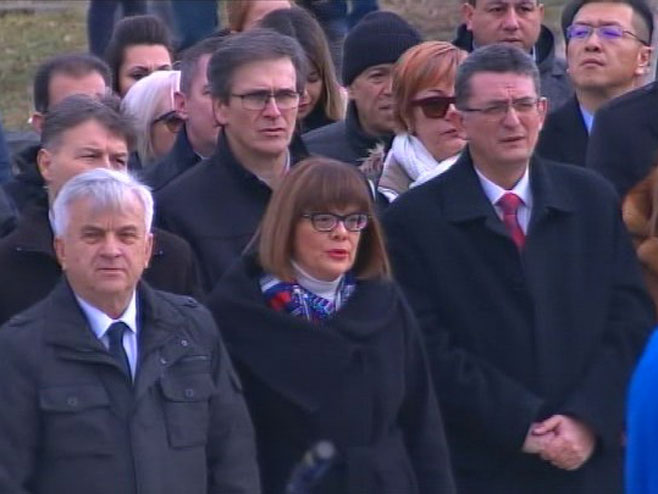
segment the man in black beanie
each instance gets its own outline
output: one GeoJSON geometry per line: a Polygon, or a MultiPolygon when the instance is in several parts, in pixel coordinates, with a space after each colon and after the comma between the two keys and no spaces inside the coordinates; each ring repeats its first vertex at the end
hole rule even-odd
{"type": "Polygon", "coordinates": [[[393,102],[391,92],[392,66],[406,50],[422,41],[420,34],[401,17],[391,12],[377,11],[366,15],[348,34],[344,42],[342,80],[348,91],[350,101],[346,119],[309,132],[302,137],[310,153],[325,156],[345,162],[360,165],[373,149],[379,144],[386,144],[393,134],[393,102]]]}

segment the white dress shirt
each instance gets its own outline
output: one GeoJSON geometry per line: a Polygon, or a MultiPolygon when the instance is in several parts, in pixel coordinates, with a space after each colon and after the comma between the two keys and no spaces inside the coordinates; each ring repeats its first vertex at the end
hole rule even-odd
{"type": "Polygon", "coordinates": [[[134,380],[136,369],[138,352],[137,341],[137,321],[136,292],[133,292],[129,305],[121,316],[116,320],[111,318],[103,312],[76,295],[76,298],[82,310],[86,317],[92,331],[108,350],[109,348],[109,339],[106,333],[110,326],[116,322],[123,322],[128,326],[129,330],[124,332],[122,343],[128,359],[132,377],[134,380]]]}
{"type": "Polygon", "coordinates": [[[517,212],[517,218],[522,231],[526,234],[527,232],[532,210],[533,199],[529,181],[529,167],[526,167],[525,172],[521,178],[511,190],[504,189],[487,178],[474,166],[475,170],[485,194],[493,206],[500,219],[503,219],[503,212],[497,203],[504,194],[512,192],[522,200],[517,212]]]}

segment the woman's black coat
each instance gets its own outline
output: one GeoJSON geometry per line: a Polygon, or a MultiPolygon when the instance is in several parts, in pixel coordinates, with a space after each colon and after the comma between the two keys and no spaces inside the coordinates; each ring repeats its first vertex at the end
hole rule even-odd
{"type": "Polygon", "coordinates": [[[313,493],[344,494],[435,494],[455,492],[441,417],[433,391],[416,322],[398,288],[388,281],[360,281],[353,295],[335,316],[324,324],[315,325],[285,313],[276,312],[265,304],[259,285],[261,270],[252,258],[246,257],[232,267],[213,290],[208,303],[218,323],[243,380],[246,398],[255,424],[264,494],[282,494],[291,471],[307,449],[321,439],[332,440],[341,457],[313,493]]]}

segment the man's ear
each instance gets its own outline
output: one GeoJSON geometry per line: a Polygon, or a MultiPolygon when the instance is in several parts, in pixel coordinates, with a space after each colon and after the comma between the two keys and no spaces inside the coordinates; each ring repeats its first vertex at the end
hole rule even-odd
{"type": "Polygon", "coordinates": [[[225,126],[227,122],[227,113],[228,105],[223,102],[218,98],[213,98],[212,101],[213,112],[216,122],[221,126],[225,126]]]}
{"type": "Polygon", "coordinates": [[[33,129],[39,136],[42,132],[45,116],[40,112],[35,111],[32,115],[30,119],[30,123],[33,129]]]}
{"type": "Polygon", "coordinates": [[[184,94],[179,91],[175,91],[173,97],[173,101],[174,105],[173,108],[178,114],[182,118],[186,120],[188,119],[187,107],[186,102],[186,98],[184,94]]]}
{"type": "Polygon", "coordinates": [[[461,7],[461,11],[462,19],[468,31],[472,31],[472,20],[475,7],[468,2],[469,1],[464,1],[461,7]]]}
{"type": "Polygon", "coordinates": [[[48,149],[42,148],[38,151],[37,158],[37,165],[40,173],[46,183],[47,184],[51,182],[51,177],[52,154],[48,149]]]}
{"type": "Polygon", "coordinates": [[[154,239],[153,233],[149,232],[148,231],[147,235],[145,250],[146,248],[145,256],[145,260],[146,258],[144,269],[148,268],[152,255],[154,239]]]}
{"type": "Polygon", "coordinates": [[[445,117],[455,128],[458,134],[461,139],[467,140],[467,138],[463,122],[463,113],[458,110],[452,105],[448,110],[445,117]]]}
{"type": "Polygon", "coordinates": [[[57,259],[63,271],[67,270],[66,269],[66,258],[64,244],[63,240],[59,236],[55,236],[53,240],[53,245],[57,259]]]}
{"type": "MultiPolygon", "coordinates": [[[[638,53],[638,61],[637,66],[635,72],[636,77],[642,78],[648,74],[651,64],[651,60],[652,56],[653,48],[649,46],[642,46],[638,53]]],[[[642,80],[640,84],[644,83],[642,80]]]]}

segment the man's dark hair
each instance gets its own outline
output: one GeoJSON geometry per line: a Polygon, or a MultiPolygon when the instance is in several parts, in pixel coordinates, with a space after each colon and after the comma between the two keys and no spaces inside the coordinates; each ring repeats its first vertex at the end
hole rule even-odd
{"type": "Polygon", "coordinates": [[[68,54],[58,55],[48,59],[39,66],[34,77],[33,90],[33,95],[35,110],[42,113],[46,113],[49,108],[49,88],[51,80],[55,75],[62,74],[71,77],[83,77],[93,72],[97,72],[104,80],[107,87],[111,86],[111,76],[110,69],[104,61],[91,54],[76,53],[68,54]]]}
{"type": "Polygon", "coordinates": [[[478,48],[468,55],[458,68],[455,83],[455,95],[457,108],[465,108],[471,96],[471,80],[476,74],[485,72],[494,73],[512,73],[529,77],[533,80],[536,92],[540,95],[540,78],[538,68],[530,55],[517,47],[502,43],[497,43],[478,48]]]}
{"type": "Polygon", "coordinates": [[[565,40],[568,42],[568,38],[566,32],[567,28],[572,24],[574,19],[578,12],[584,5],[592,3],[615,3],[628,5],[633,9],[634,15],[633,25],[640,40],[650,47],[654,29],[654,22],[653,13],[650,7],[645,0],[573,0],[564,7],[561,18],[561,26],[565,40]]]}
{"type": "Polygon", "coordinates": [[[182,53],[179,66],[180,73],[180,91],[187,96],[189,95],[193,81],[197,75],[198,68],[200,59],[206,55],[211,55],[219,48],[226,37],[230,34],[227,32],[222,36],[218,35],[214,35],[208,38],[202,40],[189,48],[182,53]]]}
{"type": "Polygon", "coordinates": [[[111,70],[113,81],[113,90],[118,93],[119,91],[119,72],[124,56],[126,48],[135,45],[161,45],[167,48],[170,54],[174,53],[170,34],[167,27],[158,17],[151,15],[139,15],[135,16],[126,17],[116,24],[111,38],[105,52],[105,59],[111,70]]]}
{"type": "Polygon", "coordinates": [[[306,82],[308,68],[304,51],[296,40],[288,36],[276,32],[270,29],[257,28],[227,37],[211,57],[208,67],[208,78],[212,97],[227,103],[230,97],[234,74],[241,66],[255,62],[287,58],[291,60],[296,72],[296,88],[299,93],[303,92],[306,82]]]}
{"type": "Polygon", "coordinates": [[[125,138],[129,149],[133,148],[135,140],[135,134],[132,119],[119,111],[120,100],[114,96],[106,96],[100,99],[81,94],[76,94],[67,97],[52,107],[45,117],[41,137],[41,147],[48,149],[52,149],[58,146],[61,136],[66,131],[90,120],[94,120],[104,127],[112,134],[125,138]]]}

